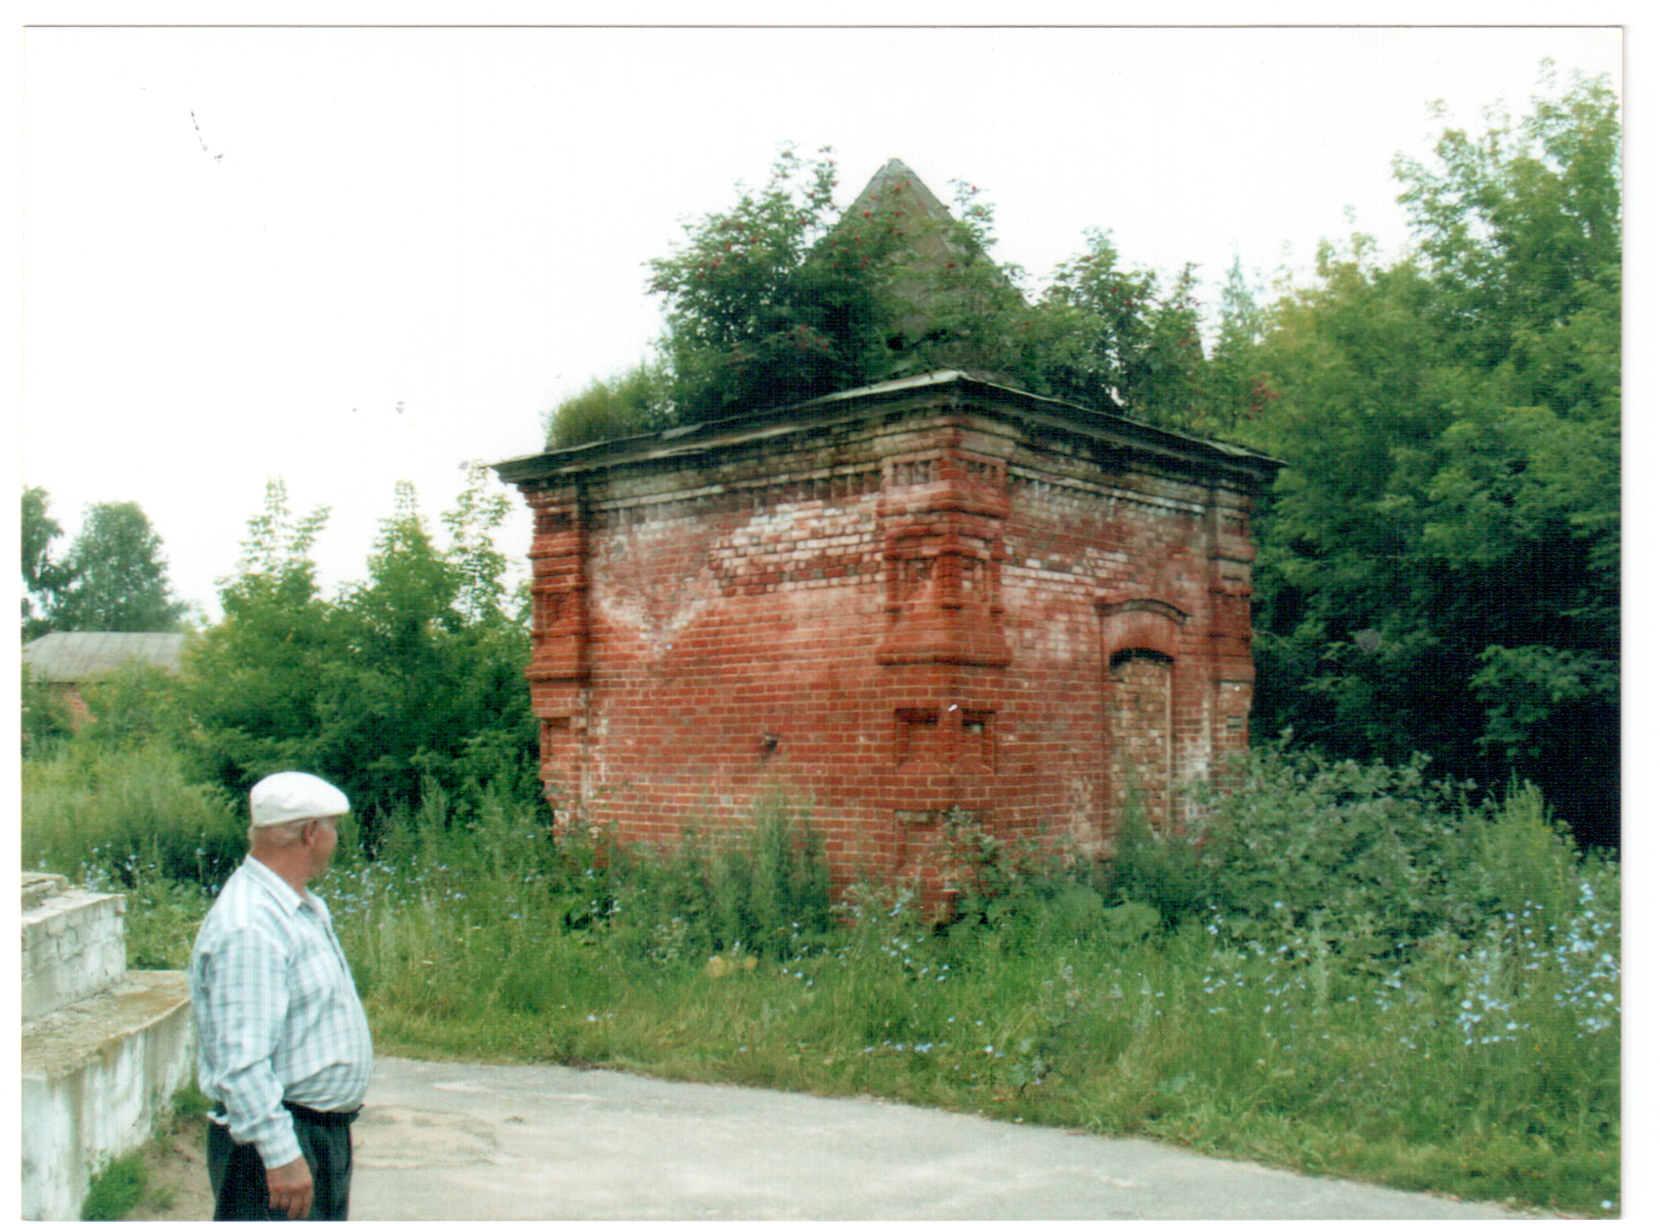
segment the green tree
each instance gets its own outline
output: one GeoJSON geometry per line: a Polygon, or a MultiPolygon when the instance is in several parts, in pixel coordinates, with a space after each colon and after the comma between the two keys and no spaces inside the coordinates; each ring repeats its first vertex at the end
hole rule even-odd
{"type": "Polygon", "coordinates": [[[1197,299],[1198,280],[1195,265],[1187,264],[1176,275],[1150,315],[1144,379],[1131,394],[1131,409],[1148,421],[1178,429],[1205,430],[1215,426],[1204,403],[1207,387],[1206,359],[1201,338],[1201,317],[1197,299]]]}
{"type": "Polygon", "coordinates": [[[171,595],[161,540],[140,507],[132,502],[93,504],[62,565],[61,582],[52,602],[50,625],[52,629],[124,632],[167,631],[178,627],[188,609],[171,595]]]}
{"type": "Polygon", "coordinates": [[[316,743],[326,661],[342,656],[343,644],[331,608],[318,591],[311,548],[327,520],[326,508],[296,518],[290,507],[285,486],[277,480],[267,484],[262,512],[250,520],[238,572],[219,584],[222,620],[200,633],[185,652],[184,700],[192,728],[190,741],[205,776],[240,794],[265,774],[290,768],[324,772],[328,766],[316,743]]]}
{"type": "Polygon", "coordinates": [[[1109,232],[1090,231],[1085,252],[1060,264],[1037,308],[1032,359],[1040,372],[1030,387],[1082,405],[1117,411],[1160,425],[1187,430],[1204,430],[1217,424],[1205,406],[1209,395],[1207,364],[1202,341],[1197,272],[1193,265],[1186,265],[1167,283],[1154,271],[1125,264],[1109,232]]]}
{"type": "Polygon", "coordinates": [[[1319,252],[1316,287],[1287,296],[1274,305],[1260,359],[1278,399],[1248,430],[1249,438],[1287,463],[1257,526],[1261,547],[1257,569],[1258,725],[1267,731],[1290,725],[1341,756],[1403,759],[1419,742],[1419,728],[1434,736],[1464,715],[1438,692],[1446,662],[1435,655],[1436,642],[1417,618],[1403,615],[1416,576],[1403,562],[1417,533],[1425,455],[1452,412],[1434,384],[1435,336],[1421,321],[1429,286],[1411,263],[1378,267],[1371,242],[1360,239],[1345,253],[1326,246],[1319,252]]]}
{"type": "Polygon", "coordinates": [[[1619,141],[1615,101],[1603,83],[1580,81],[1563,98],[1539,100],[1523,124],[1500,121],[1481,137],[1450,131],[1439,141],[1436,165],[1396,164],[1420,247],[1410,259],[1382,267],[1364,238],[1345,255],[1323,249],[1314,286],[1277,302],[1257,354],[1270,393],[1248,436],[1288,462],[1263,516],[1258,581],[1261,680],[1258,725],[1269,731],[1287,725],[1345,755],[1431,753],[1442,766],[1496,784],[1517,770],[1534,776],[1583,837],[1606,842],[1617,839],[1619,598],[1619,141]]]}
{"type": "Polygon", "coordinates": [[[513,504],[500,487],[490,488],[494,478],[487,466],[474,462],[467,467],[467,481],[452,508],[440,516],[450,536],[449,559],[459,574],[458,605],[468,623],[490,623],[506,618],[528,619],[528,605],[511,606],[513,596],[504,585],[508,562],[496,547],[492,534],[505,522],[513,504]]]}
{"type": "Polygon", "coordinates": [[[893,302],[882,299],[876,275],[897,248],[898,226],[877,207],[840,219],[833,201],[837,170],[826,149],[815,162],[804,163],[788,148],[780,154],[763,190],[742,190],[734,207],[688,224],[679,250],[651,262],[650,289],[664,299],[666,330],[661,346],[677,419],[684,424],[795,402],[872,380],[883,361],[881,341],[893,329],[893,302]]]}
{"type": "Polygon", "coordinates": [[[1043,301],[1043,377],[1048,389],[1061,398],[1087,405],[1130,411],[1144,377],[1144,355],[1150,343],[1149,313],[1156,300],[1157,278],[1151,271],[1126,267],[1109,232],[1090,231],[1085,252],[1057,266],[1043,301]]]}
{"type": "Polygon", "coordinates": [[[367,565],[367,578],[327,600],[318,593],[309,550],[325,516],[322,511],[295,520],[280,484],[269,487],[265,511],[252,522],[241,572],[220,588],[225,615],[187,655],[185,702],[204,764],[216,780],[239,792],[275,769],[306,769],[330,778],[350,794],[366,837],[377,840],[387,816],[414,806],[429,782],[449,789],[465,812],[479,793],[492,787],[522,801],[536,798],[535,724],[522,674],[529,657],[529,633],[503,586],[506,564],[489,540],[507,510],[505,498],[489,492],[477,470],[446,520],[452,539],[446,550],[432,538],[409,485],[400,485],[367,565]]]}
{"type": "Polygon", "coordinates": [[[1206,368],[1207,378],[1204,399],[1212,417],[1215,431],[1228,436],[1237,432],[1242,422],[1259,417],[1265,409],[1268,389],[1258,352],[1266,328],[1266,313],[1247,280],[1237,255],[1228,271],[1221,290],[1216,337],[1206,368]]]}
{"type": "MultiPolygon", "coordinates": [[[[1621,238],[1620,130],[1617,101],[1606,81],[1577,79],[1560,97],[1540,96],[1522,121],[1495,114],[1483,134],[1448,129],[1438,141],[1433,164],[1398,157],[1395,170],[1424,261],[1438,289],[1433,319],[1467,360],[1482,370],[1508,369],[1510,385],[1504,398],[1517,403],[1543,403],[1561,410],[1573,405],[1558,400],[1560,371],[1533,359],[1532,349],[1584,307],[1586,294],[1612,289],[1617,310],[1621,238]]],[[[1553,92],[1559,85],[1547,66],[1543,84],[1553,92]]]]}
{"type": "Polygon", "coordinates": [[[953,367],[1077,402],[1191,430],[1211,421],[1201,406],[1208,393],[1195,270],[1187,266],[1165,286],[1154,272],[1124,268],[1108,235],[1092,233],[1089,252],[1062,265],[1038,303],[1026,299],[1021,268],[994,260],[993,208],[976,186],[958,183],[954,215],[900,162],[886,164],[845,211],[835,209],[836,165],[826,150],[810,163],[785,150],[761,191],[742,189],[734,206],[687,224],[678,249],[650,263],[650,290],[664,300],[665,329],[655,358],[622,375],[597,381],[559,405],[549,424],[550,445],[561,447],[777,407],[886,379],[953,367]]]}
{"type": "Polygon", "coordinates": [[[378,814],[417,804],[424,786],[435,782],[457,796],[464,809],[470,794],[494,785],[521,799],[535,799],[535,726],[522,673],[529,660],[528,629],[506,614],[500,580],[505,565],[488,542],[487,529],[505,514],[505,499],[484,495],[477,476],[447,519],[453,542],[441,549],[426,526],[411,486],[401,484],[368,563],[368,580],[347,590],[336,606],[336,622],[348,648],[341,658],[324,662],[325,692],[319,708],[318,740],[336,775],[354,780],[371,832],[378,814]]]}
{"type": "Polygon", "coordinates": [[[62,589],[64,575],[51,556],[54,541],[62,536],[62,529],[49,512],[49,495],[43,488],[27,486],[22,491],[20,518],[21,537],[20,558],[24,591],[21,602],[22,637],[25,643],[51,630],[51,610],[62,589]]]}

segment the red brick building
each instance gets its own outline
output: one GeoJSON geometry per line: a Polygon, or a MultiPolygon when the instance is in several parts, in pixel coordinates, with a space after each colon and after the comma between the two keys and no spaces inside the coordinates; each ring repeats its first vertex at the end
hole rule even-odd
{"type": "Polygon", "coordinates": [[[1248,521],[1253,496],[1276,466],[1260,454],[1017,391],[947,369],[724,422],[515,459],[496,466],[533,507],[534,656],[528,674],[541,731],[542,770],[556,818],[611,824],[624,839],[674,839],[688,821],[717,827],[747,820],[757,800],[777,793],[808,803],[839,880],[861,872],[921,880],[934,891],[946,814],[958,811],[1001,839],[1062,838],[1091,853],[1106,850],[1132,793],[1159,821],[1184,818],[1182,788],[1246,746],[1252,683],[1248,521]]]}

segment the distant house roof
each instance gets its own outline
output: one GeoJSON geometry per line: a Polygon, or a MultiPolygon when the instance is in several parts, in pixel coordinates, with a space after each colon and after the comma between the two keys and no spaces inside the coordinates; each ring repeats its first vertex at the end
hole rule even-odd
{"type": "Polygon", "coordinates": [[[176,673],[186,635],[181,633],[53,632],[22,646],[22,660],[34,680],[57,683],[73,683],[94,680],[129,663],[143,663],[176,673]]]}

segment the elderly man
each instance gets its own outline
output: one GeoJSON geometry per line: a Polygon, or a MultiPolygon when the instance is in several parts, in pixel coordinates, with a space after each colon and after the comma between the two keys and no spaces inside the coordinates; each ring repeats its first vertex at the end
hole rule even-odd
{"type": "Polygon", "coordinates": [[[215,1200],[215,1219],[346,1219],[352,1162],[350,1126],[360,1107],[371,1072],[372,1048],[366,1018],[324,902],[306,887],[326,870],[338,842],[338,819],[350,809],[340,790],[312,775],[289,772],[266,777],[251,790],[250,854],[226,882],[201,928],[190,961],[191,996],[198,1033],[198,1083],[217,1103],[211,1114],[206,1157],[215,1200]]]}

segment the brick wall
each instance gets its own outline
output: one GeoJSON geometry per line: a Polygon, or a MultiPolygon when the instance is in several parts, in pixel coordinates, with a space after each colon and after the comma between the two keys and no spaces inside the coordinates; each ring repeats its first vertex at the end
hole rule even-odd
{"type": "Polygon", "coordinates": [[[1248,508],[1254,468],[1241,471],[1148,445],[1146,433],[1104,438],[1096,418],[1079,425],[1043,400],[1014,404],[960,381],[788,420],[769,418],[721,436],[501,465],[535,510],[533,702],[542,724],[542,766],[556,820],[608,823],[625,839],[672,840],[689,820],[716,827],[744,823],[757,800],[775,795],[809,804],[839,881],[861,872],[918,880],[937,895],[946,812],[961,812],[1001,838],[1065,838],[1090,852],[1108,851],[1126,795],[1134,791],[1159,821],[1185,819],[1181,787],[1245,744],[1250,688],[1248,508]]]}

